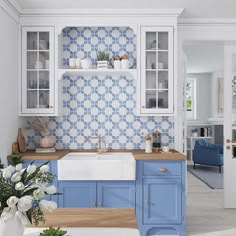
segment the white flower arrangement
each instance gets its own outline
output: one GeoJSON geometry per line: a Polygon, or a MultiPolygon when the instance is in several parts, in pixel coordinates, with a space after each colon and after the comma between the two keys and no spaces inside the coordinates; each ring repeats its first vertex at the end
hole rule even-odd
{"type": "Polygon", "coordinates": [[[43,213],[44,209],[45,210],[51,211],[57,208],[56,202],[52,201],[44,200],[46,195],[53,195],[57,194],[57,188],[50,184],[53,179],[53,175],[49,171],[48,161],[46,163],[38,167],[36,167],[33,163],[25,169],[22,168],[22,164],[19,164],[15,167],[11,165],[0,171],[0,216],[2,221],[6,222],[16,217],[25,225],[30,223],[39,224],[39,222],[45,221],[43,213]]]}

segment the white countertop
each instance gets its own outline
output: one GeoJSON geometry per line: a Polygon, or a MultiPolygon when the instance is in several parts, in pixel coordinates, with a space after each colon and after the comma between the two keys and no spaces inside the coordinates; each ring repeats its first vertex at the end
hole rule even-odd
{"type": "MultiPolygon", "coordinates": [[[[140,236],[139,232],[137,229],[121,228],[62,228],[62,229],[67,231],[68,236],[140,236]]],[[[45,229],[43,228],[26,228],[24,236],[39,236],[39,234],[45,229]]]]}

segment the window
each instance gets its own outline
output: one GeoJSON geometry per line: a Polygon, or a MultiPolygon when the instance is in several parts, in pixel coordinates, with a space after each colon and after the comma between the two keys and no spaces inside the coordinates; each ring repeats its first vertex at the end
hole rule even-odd
{"type": "Polygon", "coordinates": [[[186,107],[187,119],[191,120],[195,120],[196,118],[196,79],[194,78],[188,78],[186,82],[186,107]]]}

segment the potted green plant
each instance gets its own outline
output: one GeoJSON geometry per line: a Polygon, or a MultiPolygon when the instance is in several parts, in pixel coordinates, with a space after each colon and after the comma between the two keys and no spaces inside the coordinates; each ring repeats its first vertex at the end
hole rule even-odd
{"type": "Polygon", "coordinates": [[[97,54],[97,69],[108,69],[109,61],[109,53],[105,51],[98,51],[97,54]]]}
{"type": "Polygon", "coordinates": [[[67,231],[65,231],[61,230],[61,229],[60,227],[56,228],[50,227],[49,229],[43,230],[42,234],[41,232],[39,236],[63,236],[67,234],[67,231]]]}
{"type": "Polygon", "coordinates": [[[20,155],[14,154],[10,154],[12,155],[8,155],[8,159],[9,163],[13,166],[15,166],[21,163],[22,163],[22,156],[20,155]]]}

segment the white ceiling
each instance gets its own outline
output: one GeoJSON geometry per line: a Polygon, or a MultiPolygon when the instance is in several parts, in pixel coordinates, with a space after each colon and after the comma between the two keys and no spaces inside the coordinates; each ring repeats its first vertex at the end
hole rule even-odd
{"type": "Polygon", "coordinates": [[[224,71],[224,47],[223,42],[200,42],[196,43],[191,43],[184,46],[184,51],[186,55],[187,59],[187,73],[203,73],[220,72],[224,71]]]}
{"type": "Polygon", "coordinates": [[[117,0],[66,0],[16,0],[20,5],[24,9],[53,9],[86,8],[112,8],[110,9],[119,8],[185,8],[185,10],[181,17],[202,18],[236,18],[236,0],[117,0]]]}

